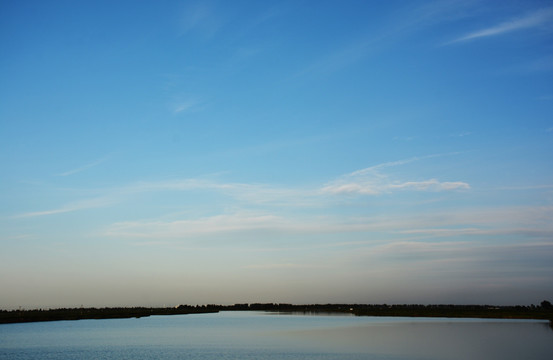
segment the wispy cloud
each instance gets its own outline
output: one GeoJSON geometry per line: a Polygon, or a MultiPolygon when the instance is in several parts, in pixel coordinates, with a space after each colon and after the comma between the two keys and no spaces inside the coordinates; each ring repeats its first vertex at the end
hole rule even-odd
{"type": "Polygon", "coordinates": [[[531,13],[525,16],[510,20],[491,27],[472,32],[446,43],[445,45],[493,36],[496,36],[515,31],[520,30],[537,27],[553,20],[553,8],[546,8],[531,13]]]}
{"type": "Polygon", "coordinates": [[[202,106],[201,102],[198,99],[194,98],[180,98],[172,103],[171,107],[174,114],[178,114],[186,112],[194,111],[198,111],[201,110],[202,106]]]}
{"type": "Polygon", "coordinates": [[[472,133],[468,131],[463,131],[465,132],[461,132],[457,134],[453,134],[449,136],[451,137],[465,137],[471,135],[472,133]]]}
{"type": "Polygon", "coordinates": [[[183,10],[183,14],[179,24],[180,28],[179,31],[179,35],[182,36],[190,33],[194,33],[204,38],[209,39],[215,35],[223,24],[222,19],[217,14],[213,6],[208,1],[199,1],[189,5],[183,10]]]}
{"type": "Polygon", "coordinates": [[[195,102],[190,100],[188,101],[181,102],[175,105],[174,109],[174,113],[180,113],[184,111],[188,110],[194,106],[195,104],[195,102]]]}
{"type": "Polygon", "coordinates": [[[198,219],[170,221],[137,221],[114,223],[105,234],[109,236],[141,238],[154,238],[158,239],[167,238],[188,238],[197,236],[240,231],[258,230],[261,229],[267,230],[273,228],[282,227],[282,219],[272,215],[234,214],[229,215],[219,215],[198,219]]]}
{"type": "Polygon", "coordinates": [[[355,64],[388,48],[392,43],[400,41],[425,28],[443,22],[451,21],[465,16],[472,2],[468,0],[462,1],[452,0],[450,1],[433,1],[413,6],[409,3],[401,9],[396,9],[393,16],[388,17],[385,28],[375,30],[369,27],[365,33],[351,40],[347,45],[338,47],[332,51],[322,55],[291,78],[295,78],[310,74],[323,74],[332,73],[355,64]]]}
{"type": "Polygon", "coordinates": [[[53,209],[46,210],[40,211],[30,212],[14,215],[13,218],[28,218],[44,216],[66,213],[82,210],[96,208],[100,208],[108,206],[114,203],[112,199],[105,197],[98,198],[93,198],[67,204],[57,208],[53,209]]]}
{"type": "Polygon", "coordinates": [[[0,241],[22,241],[36,238],[36,235],[32,234],[18,234],[20,235],[15,235],[0,237],[0,241]]]}
{"type": "Polygon", "coordinates": [[[189,178],[185,179],[176,179],[163,181],[141,182],[134,183],[118,189],[118,193],[128,193],[133,194],[160,191],[188,191],[203,190],[217,192],[225,195],[240,201],[252,204],[270,204],[282,206],[289,205],[302,206],[306,206],[315,202],[314,196],[320,195],[316,189],[304,188],[297,188],[281,187],[269,184],[226,182],[222,182],[207,178],[189,178]]]}
{"type": "Polygon", "coordinates": [[[200,218],[184,219],[171,221],[163,220],[140,220],[114,223],[108,227],[104,233],[105,236],[117,238],[146,239],[152,239],[156,241],[169,239],[176,240],[191,240],[201,238],[223,238],[227,240],[242,238],[249,233],[255,234],[258,239],[270,237],[276,234],[286,235],[331,233],[369,230],[370,225],[362,222],[350,223],[341,223],[340,219],[322,218],[312,217],[308,219],[299,219],[292,217],[284,217],[268,213],[262,214],[245,211],[232,213],[216,215],[200,218]]]}
{"type": "Polygon", "coordinates": [[[513,227],[509,228],[495,228],[491,229],[473,228],[439,228],[419,229],[415,229],[400,231],[403,234],[410,234],[423,235],[431,237],[437,237],[442,238],[456,236],[463,236],[490,235],[494,236],[503,235],[523,235],[526,237],[548,237],[553,235],[553,229],[546,229],[526,228],[513,227]]]}
{"type": "Polygon", "coordinates": [[[365,261],[369,259],[378,264],[382,264],[382,260],[401,259],[404,267],[407,263],[411,269],[414,262],[418,263],[417,271],[437,266],[441,267],[446,266],[449,270],[453,266],[463,266],[464,271],[478,271],[483,268],[495,268],[499,266],[507,270],[513,270],[513,267],[520,266],[527,268],[526,263],[546,260],[548,264],[543,267],[549,271],[553,270],[548,260],[553,251],[553,244],[549,242],[532,242],[521,244],[484,244],[467,241],[432,242],[412,241],[396,241],[368,248],[364,251],[358,251],[353,258],[357,257],[365,261]]]}
{"type": "MultiPolygon", "coordinates": [[[[129,199],[143,194],[159,192],[172,192],[205,191],[213,193],[218,193],[233,199],[239,203],[280,206],[308,206],[317,201],[313,199],[318,192],[314,190],[279,187],[263,184],[255,184],[224,182],[219,182],[205,178],[187,178],[181,179],[137,182],[117,187],[92,190],[100,195],[96,198],[73,201],[51,209],[13,215],[12,218],[27,218],[67,213],[86,209],[107,207],[124,202],[129,199]]],[[[88,190],[83,193],[92,191],[88,190]]]]}
{"type": "Polygon", "coordinates": [[[453,182],[441,182],[435,179],[429,179],[431,180],[419,181],[412,181],[396,184],[389,184],[388,187],[390,189],[403,189],[407,190],[428,191],[446,191],[463,189],[467,190],[471,188],[468,183],[459,181],[453,182]]]}
{"type": "Polygon", "coordinates": [[[75,168],[68,171],[62,172],[64,173],[57,174],[57,176],[68,176],[73,175],[79,173],[96,166],[106,161],[108,157],[104,157],[95,161],[75,168]]]}
{"type": "Polygon", "coordinates": [[[153,239],[177,239],[181,240],[194,239],[201,237],[215,237],[222,236],[227,240],[233,235],[243,236],[247,233],[252,232],[265,238],[275,234],[309,234],[355,232],[369,230],[373,225],[362,222],[343,222],[341,218],[317,217],[311,217],[307,219],[299,219],[295,217],[284,217],[268,213],[261,214],[244,211],[228,214],[224,214],[194,219],[185,219],[172,221],[156,220],[144,220],[114,223],[104,232],[105,236],[120,238],[153,239]]]}
{"type": "Polygon", "coordinates": [[[367,56],[376,49],[372,46],[378,41],[371,38],[366,39],[362,39],[354,43],[347,47],[339,49],[332,53],[322,56],[293,76],[295,78],[308,74],[324,74],[331,73],[356,63],[367,56]]]}
{"type": "Polygon", "coordinates": [[[323,193],[340,194],[349,194],[376,195],[400,190],[421,191],[437,191],[467,190],[471,187],[468,183],[460,181],[449,181],[443,182],[434,178],[420,181],[405,181],[391,180],[388,175],[384,174],[381,170],[385,168],[398,166],[426,159],[449,155],[452,154],[437,154],[421,157],[415,157],[398,161],[388,162],[355,171],[329,183],[321,189],[323,193]]]}
{"type": "Polygon", "coordinates": [[[391,225],[399,230],[404,229],[408,230],[412,229],[431,228],[482,228],[483,224],[492,227],[503,227],[508,224],[511,227],[519,227],[533,225],[538,226],[547,225],[548,228],[553,227],[549,220],[553,213],[553,207],[531,206],[519,206],[521,207],[480,208],[467,210],[449,211],[443,211],[438,214],[423,214],[415,215],[404,219],[402,224],[395,223],[391,225]]]}
{"type": "Polygon", "coordinates": [[[348,194],[375,195],[400,191],[420,191],[435,192],[465,190],[470,190],[470,184],[460,181],[440,181],[434,178],[420,181],[402,181],[392,180],[380,170],[389,167],[398,166],[425,159],[449,155],[447,154],[437,154],[384,163],[352,172],[322,186],[303,187],[280,187],[268,184],[228,183],[196,178],[153,182],[143,182],[132,184],[118,190],[119,193],[138,193],[160,191],[189,191],[200,190],[215,191],[248,204],[260,204],[277,206],[294,206],[299,207],[324,205],[330,200],[323,195],[334,194],[348,194]]]}
{"type": "Polygon", "coordinates": [[[417,181],[410,181],[401,183],[370,180],[359,180],[355,182],[341,183],[340,182],[328,185],[322,188],[323,193],[324,192],[335,194],[349,194],[376,195],[391,192],[395,190],[428,191],[442,191],[465,190],[470,189],[470,185],[465,182],[441,182],[435,179],[429,179],[431,180],[417,181]]]}
{"type": "Polygon", "coordinates": [[[205,102],[197,96],[188,94],[181,94],[177,93],[172,96],[167,106],[169,110],[174,114],[179,114],[191,112],[195,112],[202,111],[205,107],[205,102]]]}
{"type": "MultiPolygon", "coordinates": [[[[548,73],[553,72],[553,56],[549,55],[546,55],[529,60],[513,64],[501,70],[500,69],[501,73],[512,74],[521,74],[525,75],[529,74],[548,73]]],[[[545,94],[536,97],[539,100],[551,100],[553,97],[551,94],[545,94]]],[[[551,27],[553,31],[553,20],[552,22],[551,27]]]]}
{"type": "Polygon", "coordinates": [[[321,216],[307,213],[300,216],[292,214],[276,214],[270,211],[240,211],[197,218],[179,214],[168,220],[167,217],[113,223],[100,232],[101,236],[114,239],[127,239],[142,245],[155,246],[203,246],[207,248],[214,246],[235,246],[247,243],[250,248],[253,243],[255,248],[274,248],[278,250],[292,246],[299,250],[309,250],[339,246],[343,248],[373,248],[382,244],[387,244],[391,240],[403,242],[430,243],[446,241],[451,244],[451,238],[460,241],[482,241],[486,239],[496,238],[505,241],[516,239],[517,243],[530,241],[542,241],[549,242],[553,234],[553,227],[550,223],[553,207],[512,207],[511,208],[465,209],[454,211],[436,211],[417,214],[387,214],[379,216],[353,217],[338,213],[321,216]],[[346,234],[359,234],[358,241],[352,241],[350,236],[342,237],[346,234]],[[303,239],[299,244],[291,239],[303,239]],[[307,239],[318,239],[311,242],[307,239]]]}
{"type": "Polygon", "coordinates": [[[541,185],[536,185],[516,186],[506,186],[498,188],[500,190],[538,190],[549,189],[553,189],[553,184],[539,184],[541,185]]]}
{"type": "MultiPolygon", "coordinates": [[[[343,194],[375,195],[400,191],[421,191],[438,192],[470,189],[470,184],[460,181],[443,181],[433,178],[417,181],[403,181],[391,179],[384,173],[384,169],[408,164],[414,162],[444,156],[450,156],[456,153],[428,155],[379,164],[344,175],[323,185],[285,187],[268,184],[228,182],[222,182],[212,177],[175,179],[168,180],[136,182],[112,188],[93,190],[99,197],[92,199],[85,199],[71,202],[48,210],[34,211],[13,216],[19,218],[44,216],[72,212],[92,208],[106,207],[123,202],[127,199],[148,193],[159,192],[176,192],[203,191],[220,194],[233,201],[235,206],[262,206],[266,208],[280,206],[301,208],[327,206],[334,201],[331,195],[343,194]]],[[[94,166],[104,160],[100,160],[70,171],[74,173],[94,166]]]]}
{"type": "Polygon", "coordinates": [[[363,169],[352,172],[350,176],[366,174],[383,168],[393,167],[407,164],[423,160],[442,157],[451,156],[461,154],[460,152],[452,152],[448,153],[432,154],[428,155],[409,158],[395,161],[387,162],[368,167],[363,169]]]}
{"type": "Polygon", "coordinates": [[[320,266],[316,266],[306,264],[288,263],[274,263],[272,264],[259,264],[249,265],[243,266],[244,269],[267,270],[298,270],[305,269],[320,268],[320,266]]]}
{"type": "MultiPolygon", "coordinates": [[[[545,56],[540,58],[539,58],[525,65],[521,70],[531,73],[534,73],[549,72],[553,71],[553,56],[545,56]]],[[[548,99],[551,100],[551,97],[548,99]]]]}

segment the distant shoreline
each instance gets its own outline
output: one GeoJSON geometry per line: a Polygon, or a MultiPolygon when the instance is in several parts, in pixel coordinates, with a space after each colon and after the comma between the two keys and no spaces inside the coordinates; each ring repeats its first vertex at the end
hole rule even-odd
{"type": "Polygon", "coordinates": [[[33,322],[92,319],[136,318],[158,315],[177,315],[211,313],[216,313],[222,311],[256,311],[302,313],[338,313],[351,314],[357,316],[415,317],[468,318],[526,319],[549,320],[553,326],[553,309],[549,306],[503,306],[481,305],[417,305],[357,304],[320,304],[300,305],[288,304],[257,303],[253,304],[217,305],[181,305],[169,308],[126,307],[106,308],[74,308],[19,310],[0,310],[0,324],[33,322]]]}

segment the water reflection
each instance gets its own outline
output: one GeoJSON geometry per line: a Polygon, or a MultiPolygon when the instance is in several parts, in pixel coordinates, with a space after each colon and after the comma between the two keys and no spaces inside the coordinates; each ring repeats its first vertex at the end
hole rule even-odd
{"type": "Polygon", "coordinates": [[[408,358],[441,359],[548,359],[553,349],[553,338],[549,330],[543,331],[543,326],[550,327],[548,322],[470,320],[454,320],[428,319],[408,320],[395,318],[378,320],[362,325],[331,328],[288,331],[279,334],[283,337],[288,337],[288,341],[309,344],[309,347],[345,353],[386,354],[408,358]]]}
{"type": "Polygon", "coordinates": [[[553,349],[553,333],[549,321],[458,319],[423,318],[381,318],[312,314],[308,316],[278,313],[228,312],[229,313],[163,316],[135,319],[90,320],[0,325],[0,359],[28,359],[47,358],[57,360],[72,358],[87,360],[106,358],[143,360],[160,359],[260,359],[264,360],[281,359],[297,360],[314,359],[386,359],[390,360],[423,359],[549,359],[553,349]]]}
{"type": "Polygon", "coordinates": [[[330,316],[349,317],[353,317],[357,315],[347,312],[328,312],[306,311],[279,311],[277,312],[263,312],[258,314],[269,315],[285,315],[308,316],[330,316]]]}

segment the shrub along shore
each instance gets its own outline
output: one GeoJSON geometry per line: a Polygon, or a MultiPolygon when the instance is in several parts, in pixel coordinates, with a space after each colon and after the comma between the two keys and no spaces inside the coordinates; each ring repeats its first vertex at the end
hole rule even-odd
{"type": "Polygon", "coordinates": [[[181,305],[174,307],[153,308],[141,307],[93,308],[76,308],[17,310],[0,310],[0,324],[12,323],[69,320],[125,318],[137,318],[156,315],[176,315],[206,313],[215,313],[221,311],[259,311],[306,314],[327,313],[341,313],[359,316],[417,317],[477,318],[530,319],[544,319],[549,320],[553,323],[553,306],[547,301],[543,301],[540,305],[522,306],[461,305],[405,305],[369,304],[315,304],[305,305],[262,303],[226,305],[181,305]]]}

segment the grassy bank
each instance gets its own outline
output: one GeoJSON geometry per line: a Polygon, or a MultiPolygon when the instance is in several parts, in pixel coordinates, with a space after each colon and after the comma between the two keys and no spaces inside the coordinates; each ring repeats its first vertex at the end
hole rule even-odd
{"type": "Polygon", "coordinates": [[[301,305],[287,304],[257,303],[255,304],[216,305],[199,305],[195,306],[185,305],[169,308],[124,307],[116,308],[73,308],[0,311],[0,323],[10,323],[88,319],[135,318],[157,315],[172,315],[202,313],[212,313],[222,311],[262,311],[300,313],[346,313],[358,316],[422,317],[475,318],[544,319],[553,321],[553,308],[549,306],[524,306],[457,305],[397,305],[375,304],[317,304],[301,305]]]}

